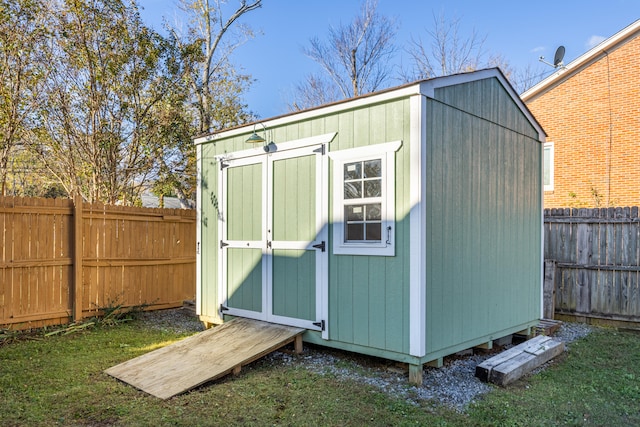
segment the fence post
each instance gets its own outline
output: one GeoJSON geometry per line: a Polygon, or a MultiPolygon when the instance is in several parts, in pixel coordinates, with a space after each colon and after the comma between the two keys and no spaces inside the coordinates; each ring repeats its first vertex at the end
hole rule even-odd
{"type": "Polygon", "coordinates": [[[544,262],[544,274],[543,297],[543,318],[548,319],[554,319],[555,307],[555,281],[556,261],[551,259],[546,259],[544,262]]]}
{"type": "Polygon", "coordinates": [[[82,303],[83,285],[82,275],[83,271],[83,221],[83,202],[81,194],[74,197],[74,217],[73,264],[74,273],[73,286],[73,320],[77,322],[83,318],[83,307],[82,303]]]}

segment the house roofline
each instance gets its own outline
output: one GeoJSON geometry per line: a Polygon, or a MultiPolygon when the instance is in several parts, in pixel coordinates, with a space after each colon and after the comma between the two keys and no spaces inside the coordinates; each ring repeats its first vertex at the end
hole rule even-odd
{"type": "Polygon", "coordinates": [[[307,120],[345,110],[416,95],[420,95],[433,98],[436,89],[443,87],[475,81],[493,77],[497,78],[509,93],[514,101],[538,131],[543,139],[546,134],[540,125],[499,68],[488,68],[475,71],[438,77],[414,82],[391,88],[331,103],[262,120],[259,120],[211,133],[201,135],[194,137],[194,144],[200,144],[210,142],[220,139],[248,133],[252,131],[254,126],[258,124],[264,125],[267,129],[296,121],[307,120]]]}
{"type": "Polygon", "coordinates": [[[526,91],[520,96],[524,102],[530,101],[534,98],[542,94],[576,74],[584,68],[607,54],[612,50],[635,37],[640,30],[640,20],[635,21],[620,31],[597,45],[565,66],[560,68],[555,72],[543,80],[526,91]]]}

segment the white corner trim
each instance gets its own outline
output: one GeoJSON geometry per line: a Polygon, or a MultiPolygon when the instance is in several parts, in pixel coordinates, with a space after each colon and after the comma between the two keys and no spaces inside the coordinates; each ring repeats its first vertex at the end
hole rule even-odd
{"type": "Polygon", "coordinates": [[[540,272],[540,319],[544,318],[544,269],[544,205],[544,147],[539,147],[542,151],[541,171],[539,172],[540,180],[539,184],[541,189],[540,194],[540,213],[539,211],[540,219],[540,266],[539,264],[540,272]]]}
{"type": "Polygon", "coordinates": [[[325,327],[321,334],[322,339],[329,340],[329,329],[330,325],[329,318],[329,253],[328,249],[330,246],[328,226],[329,222],[329,161],[326,155],[317,155],[317,165],[320,183],[320,190],[316,200],[316,206],[320,207],[318,227],[322,227],[317,232],[320,239],[326,242],[327,248],[327,252],[323,253],[319,251],[318,256],[320,260],[319,262],[320,286],[317,290],[320,301],[320,310],[316,312],[320,315],[320,320],[325,320],[325,327]]]}
{"type": "Polygon", "coordinates": [[[196,146],[196,168],[197,183],[196,200],[196,315],[202,315],[202,233],[201,221],[202,219],[202,168],[201,164],[202,160],[202,146],[196,146]]]}
{"type": "Polygon", "coordinates": [[[426,165],[426,110],[427,102],[425,96],[415,96],[410,99],[410,138],[409,142],[410,158],[410,211],[409,216],[410,234],[409,307],[409,339],[410,355],[420,357],[426,355],[426,232],[426,208],[423,197],[425,193],[426,179],[426,171],[424,165],[426,165]]]}

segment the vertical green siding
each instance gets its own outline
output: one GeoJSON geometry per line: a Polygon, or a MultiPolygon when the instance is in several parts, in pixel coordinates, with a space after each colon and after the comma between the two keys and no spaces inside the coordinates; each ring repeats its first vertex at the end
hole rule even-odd
{"type": "MultiPolygon", "coordinates": [[[[403,140],[403,146],[396,154],[396,257],[332,255],[331,240],[328,245],[329,259],[329,315],[327,321],[331,340],[401,353],[408,353],[409,345],[409,192],[409,100],[401,99],[349,110],[270,128],[267,137],[277,143],[333,132],[338,133],[328,147],[329,152],[398,140],[403,140]]],[[[203,234],[202,238],[203,256],[203,313],[213,315],[217,309],[217,250],[219,242],[215,204],[221,196],[217,194],[217,176],[219,168],[213,156],[248,149],[244,141],[251,132],[249,128],[247,134],[218,140],[203,145],[203,234]]],[[[296,236],[295,230],[305,229],[315,207],[305,208],[295,204],[288,194],[304,191],[315,183],[294,178],[297,168],[306,168],[307,159],[302,158],[290,165],[274,169],[274,185],[284,191],[274,193],[274,209],[283,208],[283,216],[274,216],[274,239],[305,239],[302,235],[296,236]]],[[[310,257],[307,252],[284,251],[275,258],[274,274],[282,273],[283,278],[274,288],[274,314],[291,315],[294,300],[306,307],[315,303],[315,295],[290,295],[287,284],[294,280],[307,280],[303,271],[289,268],[287,261],[288,256],[310,257]]],[[[332,165],[329,161],[329,216],[332,211],[332,165]]],[[[292,316],[304,318],[304,313],[300,312],[292,316]]],[[[247,203],[255,203],[252,195],[247,203]]],[[[330,228],[328,235],[333,236],[330,228]]]]}
{"type": "Polygon", "coordinates": [[[396,253],[395,257],[333,255],[330,248],[329,261],[329,339],[375,349],[409,353],[409,219],[409,134],[410,128],[409,99],[401,99],[344,112],[326,123],[337,121],[338,134],[329,147],[333,151],[399,140],[403,141],[403,146],[396,154],[396,192],[395,196],[396,218],[396,253]]]}
{"type": "MultiPolygon", "coordinates": [[[[473,115],[462,111],[465,101],[449,96],[445,99],[456,104],[455,108],[435,100],[428,101],[427,174],[427,328],[426,333],[427,353],[434,352],[536,320],[540,312],[540,223],[541,207],[539,171],[541,146],[537,140],[484,118],[483,114],[476,110],[473,115]]],[[[515,114],[502,113],[500,117],[513,117],[516,124],[515,114]]],[[[465,91],[457,91],[455,95],[468,96],[465,91]]],[[[470,97],[470,102],[473,106],[476,99],[470,97]]]]}
{"type": "Polygon", "coordinates": [[[495,123],[499,123],[515,131],[537,139],[537,132],[530,121],[519,109],[506,90],[496,78],[490,78],[452,86],[436,89],[434,98],[448,105],[459,108],[467,112],[495,123]]]}

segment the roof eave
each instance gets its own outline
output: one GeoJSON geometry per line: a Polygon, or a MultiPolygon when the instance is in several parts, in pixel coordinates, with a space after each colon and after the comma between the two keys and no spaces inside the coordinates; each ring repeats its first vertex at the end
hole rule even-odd
{"type": "Polygon", "coordinates": [[[249,123],[207,134],[197,136],[193,139],[195,144],[207,143],[224,138],[250,133],[254,126],[260,123],[267,128],[283,125],[295,121],[305,120],[349,109],[405,97],[419,95],[433,98],[435,89],[442,87],[493,77],[501,81],[513,99],[530,121],[538,130],[542,138],[545,136],[545,132],[512,87],[502,72],[497,68],[489,68],[470,72],[431,78],[376,92],[327,104],[313,108],[254,122],[249,123]]]}
{"type": "Polygon", "coordinates": [[[576,59],[549,76],[540,82],[521,94],[521,98],[524,102],[528,102],[533,98],[545,92],[556,85],[582,70],[584,66],[600,58],[619,45],[635,37],[640,30],[640,21],[639,19],[614,35],[599,44],[576,59]]]}

